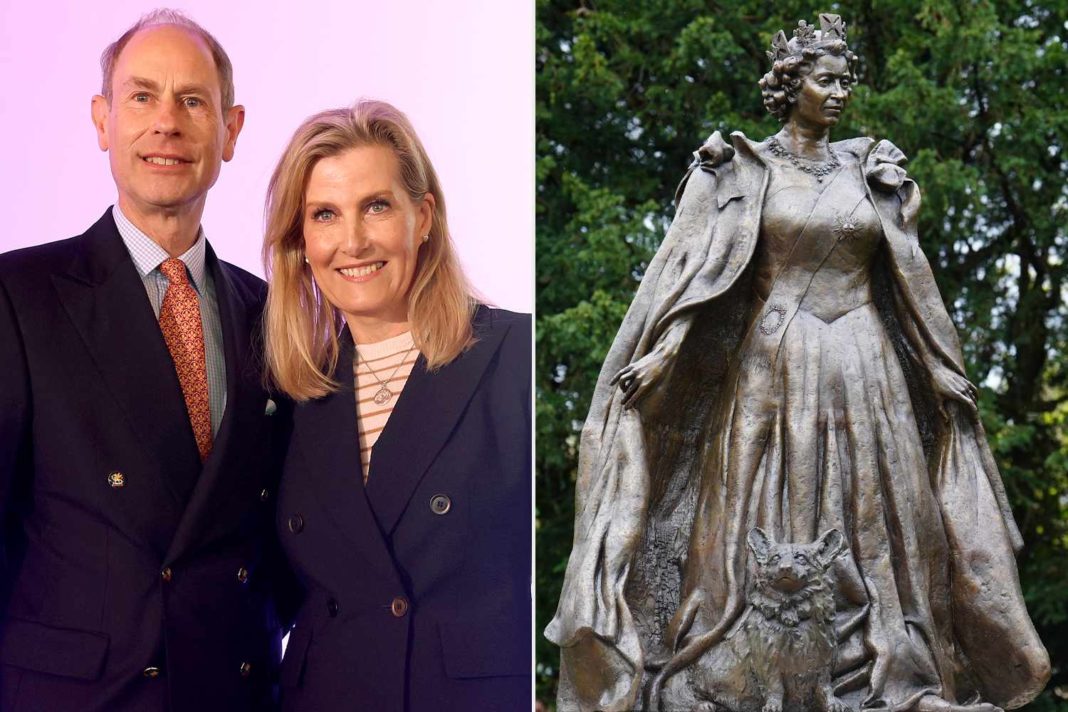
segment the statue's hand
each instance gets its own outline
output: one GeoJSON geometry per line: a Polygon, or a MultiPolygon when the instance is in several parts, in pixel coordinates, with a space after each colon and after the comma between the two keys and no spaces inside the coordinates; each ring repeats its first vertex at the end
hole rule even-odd
{"type": "Polygon", "coordinates": [[[626,409],[633,407],[660,381],[671,366],[688,332],[692,317],[692,313],[675,319],[647,354],[622,369],[614,375],[610,382],[612,386],[618,384],[623,394],[622,406],[626,409]]]}
{"type": "Polygon", "coordinates": [[[932,384],[939,402],[939,410],[947,421],[949,416],[945,408],[945,403],[950,400],[954,400],[962,404],[973,417],[978,417],[977,396],[977,387],[963,376],[939,362],[931,368],[931,376],[932,384]]]}
{"type": "Polygon", "coordinates": [[[673,354],[671,349],[666,348],[664,342],[660,342],[656,347],[643,357],[623,368],[612,378],[610,385],[618,384],[623,394],[623,408],[633,408],[664,375],[673,360],[673,354]]]}

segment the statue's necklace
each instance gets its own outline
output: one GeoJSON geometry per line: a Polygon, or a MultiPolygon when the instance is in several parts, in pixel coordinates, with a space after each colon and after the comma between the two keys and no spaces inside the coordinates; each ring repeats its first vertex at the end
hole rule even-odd
{"type": "Polygon", "coordinates": [[[832,150],[830,160],[820,162],[800,157],[785,148],[775,136],[769,140],[769,148],[773,154],[790,162],[793,167],[801,171],[815,176],[818,182],[823,182],[823,178],[841,167],[841,163],[832,150]]]}

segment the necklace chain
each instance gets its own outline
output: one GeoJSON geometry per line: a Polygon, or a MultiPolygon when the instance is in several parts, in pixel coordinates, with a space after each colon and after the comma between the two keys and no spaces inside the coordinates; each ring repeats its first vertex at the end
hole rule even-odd
{"type": "Polygon", "coordinates": [[[830,159],[826,161],[817,161],[801,157],[790,151],[783,146],[777,137],[770,137],[769,142],[769,148],[773,154],[790,162],[793,167],[801,171],[812,175],[817,178],[817,182],[823,182],[823,178],[842,166],[833,149],[830,153],[830,159]]]}
{"type": "Polygon", "coordinates": [[[386,384],[393,379],[409,355],[415,347],[414,341],[404,353],[397,366],[385,381],[380,378],[377,373],[361,355],[357,345],[356,352],[358,363],[362,362],[374,379],[378,382],[380,387],[376,392],[373,398],[374,402],[379,405],[383,405],[391,400],[394,394],[386,384]]]}

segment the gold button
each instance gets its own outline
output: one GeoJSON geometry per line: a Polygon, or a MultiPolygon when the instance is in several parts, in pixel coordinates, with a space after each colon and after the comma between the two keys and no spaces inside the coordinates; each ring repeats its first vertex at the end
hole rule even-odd
{"type": "Polygon", "coordinates": [[[173,570],[169,567],[167,567],[162,570],[161,575],[163,582],[170,582],[173,578],[173,570]]]}
{"type": "Polygon", "coordinates": [[[399,618],[404,616],[408,609],[408,601],[403,597],[398,596],[393,599],[391,603],[391,611],[394,616],[399,618]]]}
{"type": "Polygon", "coordinates": [[[145,668],[143,672],[143,676],[147,678],[157,678],[160,674],[160,669],[154,666],[150,666],[145,668]]]}
{"type": "Polygon", "coordinates": [[[251,673],[252,667],[250,663],[246,662],[242,662],[239,669],[241,676],[247,678],[251,673]]]}
{"type": "Polygon", "coordinates": [[[261,490],[260,497],[260,502],[266,502],[269,497],[269,490],[265,488],[261,490]]]}
{"type": "Polygon", "coordinates": [[[119,488],[125,486],[125,478],[123,473],[118,471],[110,473],[107,477],[109,485],[113,488],[119,488]]]}
{"type": "Polygon", "coordinates": [[[242,567],[238,569],[237,576],[238,581],[243,584],[247,581],[248,577],[248,572],[246,568],[242,567]]]}

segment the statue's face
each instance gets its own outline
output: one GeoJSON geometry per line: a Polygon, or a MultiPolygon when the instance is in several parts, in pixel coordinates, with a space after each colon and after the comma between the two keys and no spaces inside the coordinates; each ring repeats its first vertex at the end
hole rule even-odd
{"type": "Polygon", "coordinates": [[[790,120],[803,126],[814,128],[829,128],[837,123],[849,97],[852,79],[847,60],[844,56],[824,55],[817,59],[809,73],[802,78],[802,85],[790,114],[790,120]]]}

